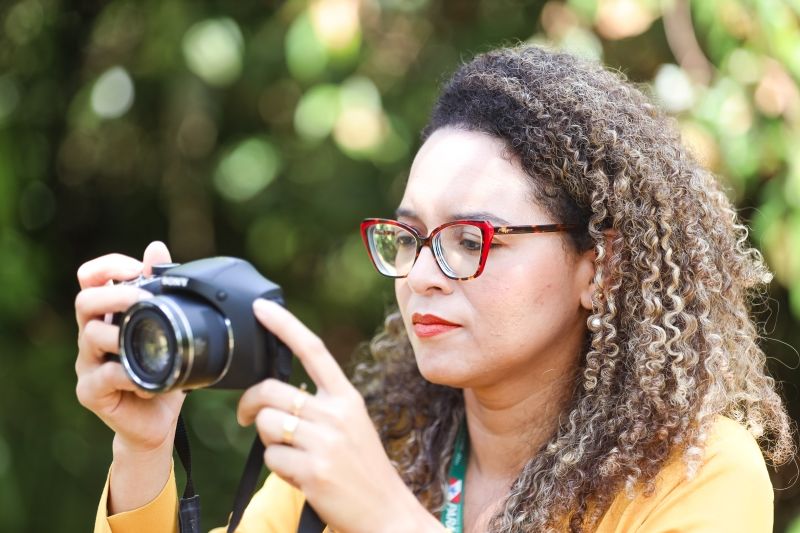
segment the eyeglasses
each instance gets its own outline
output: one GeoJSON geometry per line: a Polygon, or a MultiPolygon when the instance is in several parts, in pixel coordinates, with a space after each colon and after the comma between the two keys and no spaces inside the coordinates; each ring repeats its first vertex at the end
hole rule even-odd
{"type": "Polygon", "coordinates": [[[557,224],[514,226],[494,226],[487,221],[460,220],[446,223],[436,228],[426,237],[422,236],[413,227],[398,221],[383,219],[366,219],[361,224],[361,234],[371,259],[377,270],[383,275],[394,278],[406,277],[410,272],[423,246],[429,246],[440,269],[449,278],[455,280],[471,280],[480,275],[484,268],[494,235],[564,232],[576,229],[578,225],[570,224],[557,224]]]}

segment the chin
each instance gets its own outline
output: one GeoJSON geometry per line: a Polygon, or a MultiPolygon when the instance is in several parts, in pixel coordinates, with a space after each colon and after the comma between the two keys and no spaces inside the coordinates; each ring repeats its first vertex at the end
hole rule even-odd
{"type": "Polygon", "coordinates": [[[423,357],[417,356],[416,359],[418,368],[423,378],[432,383],[455,388],[464,388],[470,377],[458,365],[454,365],[451,358],[442,356],[423,357]]]}

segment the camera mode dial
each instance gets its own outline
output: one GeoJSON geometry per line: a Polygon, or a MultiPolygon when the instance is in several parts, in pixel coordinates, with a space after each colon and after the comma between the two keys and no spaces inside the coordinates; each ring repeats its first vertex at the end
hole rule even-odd
{"type": "Polygon", "coordinates": [[[151,267],[152,275],[155,276],[162,276],[166,271],[181,265],[178,263],[162,263],[160,264],[156,264],[151,267]]]}

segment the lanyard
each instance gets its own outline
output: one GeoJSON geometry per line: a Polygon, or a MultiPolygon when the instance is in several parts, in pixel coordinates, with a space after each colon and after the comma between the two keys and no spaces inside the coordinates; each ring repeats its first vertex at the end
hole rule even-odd
{"type": "Polygon", "coordinates": [[[463,529],[463,501],[465,493],[465,477],[468,459],[468,453],[469,447],[466,432],[466,423],[464,422],[460,427],[456,437],[452,460],[448,474],[446,500],[440,519],[443,525],[453,533],[461,533],[463,529]]]}

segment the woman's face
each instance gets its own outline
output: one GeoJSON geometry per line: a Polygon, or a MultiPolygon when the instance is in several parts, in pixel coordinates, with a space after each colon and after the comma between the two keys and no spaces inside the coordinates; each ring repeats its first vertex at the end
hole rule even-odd
{"type": "MultiPolygon", "coordinates": [[[[545,372],[574,366],[585,335],[587,310],[591,308],[591,284],[594,273],[594,251],[580,255],[573,251],[564,232],[495,236],[483,273],[473,280],[457,281],[447,278],[438,267],[429,247],[423,248],[409,276],[396,280],[395,288],[398,304],[422,375],[430,381],[460,388],[480,388],[517,378],[546,379],[545,372]],[[425,314],[459,325],[455,327],[426,325],[425,314]]],[[[398,212],[400,220],[416,228],[422,236],[444,223],[458,219],[486,219],[494,225],[536,225],[570,221],[554,220],[534,201],[528,178],[519,165],[505,156],[503,142],[486,134],[443,128],[431,135],[416,155],[398,212]]]]}

